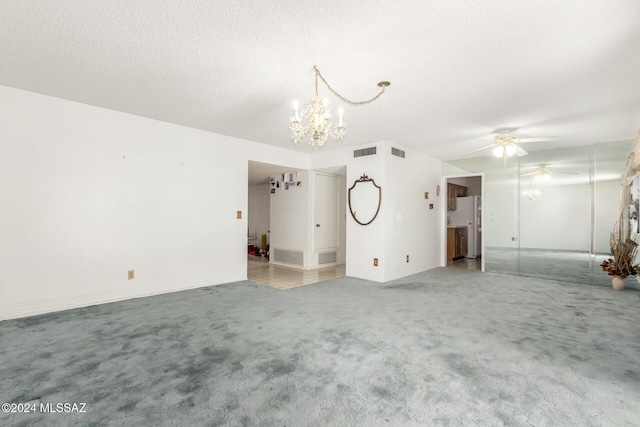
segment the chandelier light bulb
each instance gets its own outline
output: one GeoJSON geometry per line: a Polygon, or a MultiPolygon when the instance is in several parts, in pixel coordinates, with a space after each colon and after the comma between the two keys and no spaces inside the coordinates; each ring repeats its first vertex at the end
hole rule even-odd
{"type": "Polygon", "coordinates": [[[293,101],[294,117],[295,121],[299,122],[300,120],[299,111],[298,113],[299,104],[297,100],[295,100],[293,101]]]}
{"type": "Polygon", "coordinates": [[[342,126],[343,124],[343,116],[344,110],[341,106],[338,110],[339,116],[339,126],[342,126]]]}

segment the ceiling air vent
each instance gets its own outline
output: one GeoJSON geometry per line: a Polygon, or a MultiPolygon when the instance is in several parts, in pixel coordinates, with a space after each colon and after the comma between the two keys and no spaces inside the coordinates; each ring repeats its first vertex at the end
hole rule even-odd
{"type": "Polygon", "coordinates": [[[405,158],[405,151],[392,147],[391,150],[391,154],[402,158],[405,158]]]}
{"type": "Polygon", "coordinates": [[[360,157],[364,156],[375,155],[376,153],[376,147],[372,147],[370,148],[355,150],[354,151],[354,157],[360,157]]]}

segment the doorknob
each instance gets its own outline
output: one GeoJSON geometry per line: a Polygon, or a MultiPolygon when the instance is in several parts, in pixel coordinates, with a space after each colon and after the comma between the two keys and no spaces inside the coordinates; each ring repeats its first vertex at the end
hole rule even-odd
{"type": "Polygon", "coordinates": [[[320,224],[316,224],[316,227],[320,227],[320,224]]]}

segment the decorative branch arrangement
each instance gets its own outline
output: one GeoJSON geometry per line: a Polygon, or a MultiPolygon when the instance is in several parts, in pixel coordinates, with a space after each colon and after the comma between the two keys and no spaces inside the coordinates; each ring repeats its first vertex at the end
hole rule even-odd
{"type": "Polygon", "coordinates": [[[623,212],[615,223],[614,228],[610,238],[611,258],[606,260],[599,266],[611,276],[617,276],[625,278],[631,275],[636,276],[640,269],[638,264],[634,265],[638,249],[637,234],[635,240],[631,236],[632,234],[629,226],[624,226],[625,221],[628,223],[623,212]]]}

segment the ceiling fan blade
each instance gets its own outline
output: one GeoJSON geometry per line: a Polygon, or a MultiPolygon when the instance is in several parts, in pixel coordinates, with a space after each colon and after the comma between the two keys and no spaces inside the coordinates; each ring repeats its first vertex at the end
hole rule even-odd
{"type": "Polygon", "coordinates": [[[556,137],[534,137],[532,138],[516,138],[515,137],[514,142],[520,143],[535,142],[547,142],[556,141],[559,139],[556,137]]]}
{"type": "Polygon", "coordinates": [[[478,152],[495,146],[495,144],[491,144],[481,148],[479,148],[462,154],[465,155],[466,155],[478,152]]]}
{"type": "Polygon", "coordinates": [[[514,146],[516,150],[515,152],[516,156],[520,157],[525,156],[528,154],[525,150],[520,147],[516,145],[514,145],[514,146]]]}

